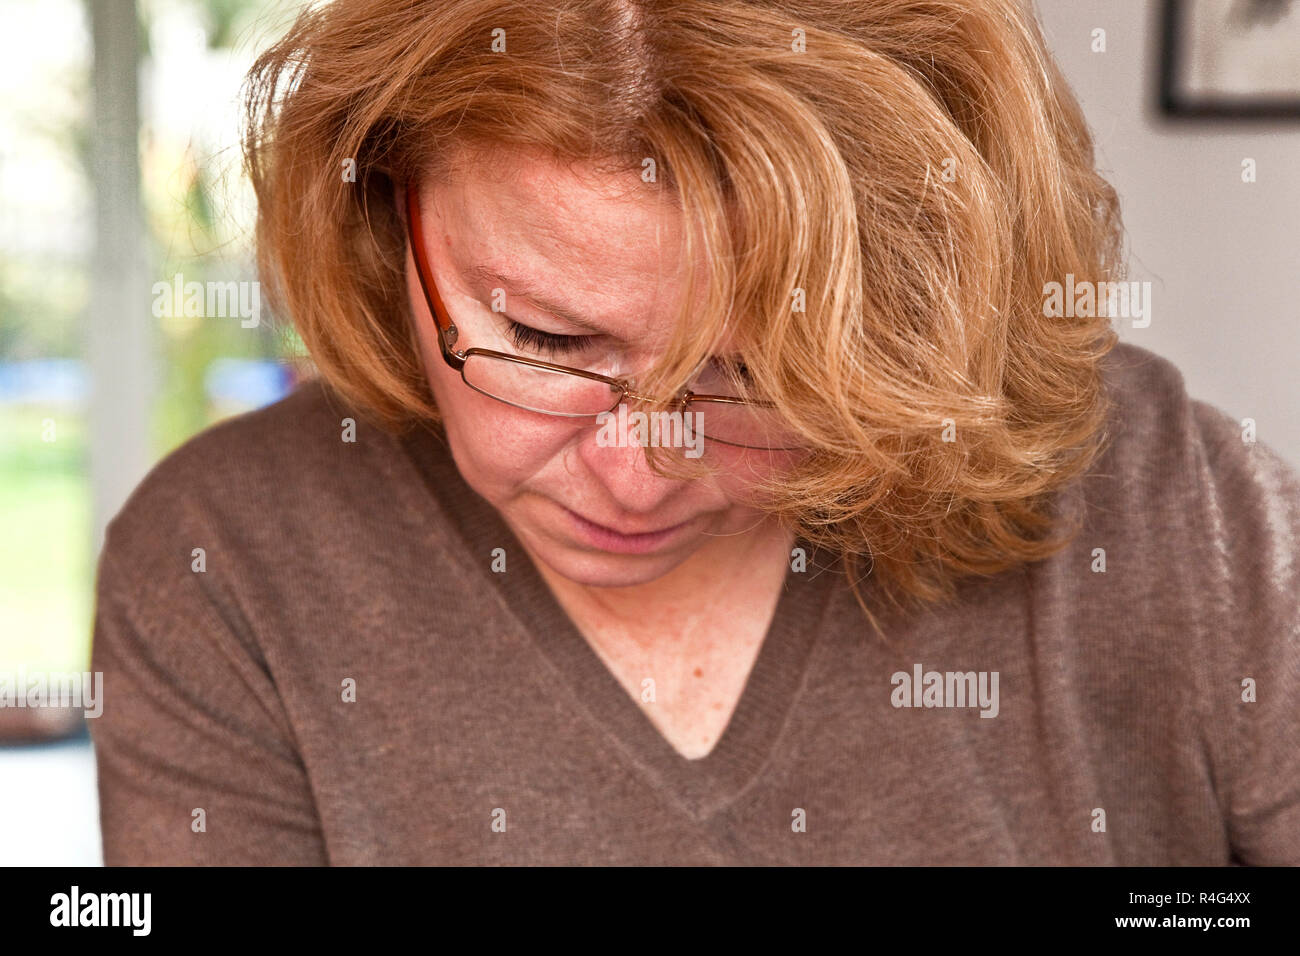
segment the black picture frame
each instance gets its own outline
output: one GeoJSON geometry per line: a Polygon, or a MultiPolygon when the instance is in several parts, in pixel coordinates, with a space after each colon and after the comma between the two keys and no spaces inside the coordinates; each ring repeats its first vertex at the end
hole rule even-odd
{"type": "MultiPolygon", "coordinates": [[[[1162,0],[1159,12],[1159,28],[1160,50],[1158,96],[1160,111],[1168,117],[1184,118],[1300,120],[1300,56],[1297,57],[1297,82],[1294,94],[1245,96],[1238,94],[1215,96],[1198,95],[1187,90],[1189,51],[1192,40],[1190,35],[1191,7],[1198,3],[1224,4],[1230,0],[1162,0]]],[[[1292,20],[1300,21],[1300,9],[1289,14],[1292,20]]],[[[1300,8],[1300,0],[1275,0],[1275,2],[1293,2],[1300,8]]]]}

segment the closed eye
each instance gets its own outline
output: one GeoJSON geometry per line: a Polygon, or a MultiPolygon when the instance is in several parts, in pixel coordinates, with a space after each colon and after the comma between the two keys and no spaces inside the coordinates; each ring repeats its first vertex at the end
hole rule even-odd
{"type": "Polygon", "coordinates": [[[543,331],[530,326],[524,325],[506,317],[507,325],[506,330],[514,344],[521,349],[535,351],[543,351],[551,355],[577,352],[589,346],[598,337],[594,335],[562,335],[543,331]]]}
{"type": "Polygon", "coordinates": [[[743,380],[747,382],[752,381],[752,377],[747,365],[743,362],[739,361],[727,360],[729,367],[743,380]]]}
{"type": "Polygon", "coordinates": [[[716,370],[721,374],[728,377],[735,377],[747,384],[752,382],[752,376],[746,364],[738,358],[726,357],[715,357],[710,361],[716,370]]]}
{"type": "Polygon", "coordinates": [[[712,356],[692,381],[691,389],[700,394],[723,395],[744,398],[756,397],[752,372],[738,356],[712,356]]]}

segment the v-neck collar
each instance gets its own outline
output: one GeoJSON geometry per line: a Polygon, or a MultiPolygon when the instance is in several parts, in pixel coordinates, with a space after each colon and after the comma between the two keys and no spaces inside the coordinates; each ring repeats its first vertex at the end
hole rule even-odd
{"type": "Polygon", "coordinates": [[[807,571],[787,571],[775,613],[730,721],[708,755],[690,760],[676,751],[620,683],[559,604],[518,539],[493,506],[467,485],[458,471],[441,429],[416,428],[399,440],[430,487],[432,495],[470,554],[482,556],[475,564],[487,589],[496,593],[541,654],[549,661],[566,692],[599,731],[650,784],[694,820],[703,821],[733,801],[757,777],[773,750],[801,690],[807,667],[841,574],[828,553],[799,538],[795,544],[807,553],[807,571]],[[507,573],[490,573],[487,555],[502,545],[507,548],[507,573]]]}

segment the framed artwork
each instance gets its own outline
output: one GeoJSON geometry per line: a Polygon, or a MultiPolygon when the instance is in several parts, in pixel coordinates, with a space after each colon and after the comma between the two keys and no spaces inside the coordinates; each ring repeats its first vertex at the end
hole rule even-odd
{"type": "Polygon", "coordinates": [[[1160,102],[1162,111],[1170,116],[1233,118],[1300,118],[1300,0],[1163,0],[1161,11],[1160,102]]]}

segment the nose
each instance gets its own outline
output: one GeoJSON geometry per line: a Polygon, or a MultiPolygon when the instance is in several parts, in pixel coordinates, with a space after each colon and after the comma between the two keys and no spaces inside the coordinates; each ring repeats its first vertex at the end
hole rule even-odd
{"type": "Polygon", "coordinates": [[[616,507],[629,516],[649,517],[686,486],[686,481],[658,475],[650,469],[636,422],[638,412],[646,415],[646,431],[649,432],[654,412],[679,410],[666,405],[631,400],[642,398],[631,393],[613,412],[607,421],[598,420],[595,424],[587,427],[579,441],[577,453],[586,466],[602,485],[616,507]]]}

